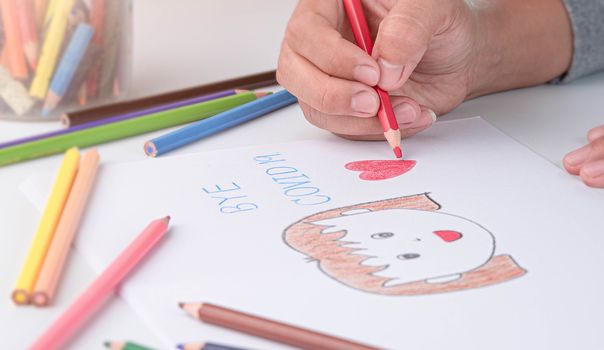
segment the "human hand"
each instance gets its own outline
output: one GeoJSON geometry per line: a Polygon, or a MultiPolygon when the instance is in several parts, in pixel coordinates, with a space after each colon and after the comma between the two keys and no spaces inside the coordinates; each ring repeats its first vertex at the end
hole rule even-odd
{"type": "Polygon", "coordinates": [[[560,1],[530,0],[397,0],[365,0],[363,4],[369,27],[375,42],[373,55],[369,56],[352,42],[353,38],[341,0],[301,0],[290,20],[282,46],[277,73],[279,83],[297,96],[305,116],[312,124],[349,138],[362,139],[383,139],[382,129],[375,115],[380,104],[377,95],[371,87],[377,85],[390,93],[394,109],[403,137],[422,131],[433,124],[436,116],[450,111],[465,99],[505,89],[542,83],[562,74],[569,67],[572,53],[572,34],[566,13],[560,1]]]}
{"type": "Polygon", "coordinates": [[[588,144],[566,155],[564,159],[564,165],[568,172],[574,175],[579,175],[585,184],[592,187],[604,188],[604,124],[589,131],[588,136],[588,144]]]}

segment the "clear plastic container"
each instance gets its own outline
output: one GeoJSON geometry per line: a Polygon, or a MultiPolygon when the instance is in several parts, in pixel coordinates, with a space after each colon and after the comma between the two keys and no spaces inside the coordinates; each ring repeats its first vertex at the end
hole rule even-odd
{"type": "Polygon", "coordinates": [[[4,119],[37,121],[56,120],[64,112],[109,103],[124,96],[128,89],[131,68],[132,32],[131,0],[0,0],[1,23],[0,42],[0,118],[4,119]]]}

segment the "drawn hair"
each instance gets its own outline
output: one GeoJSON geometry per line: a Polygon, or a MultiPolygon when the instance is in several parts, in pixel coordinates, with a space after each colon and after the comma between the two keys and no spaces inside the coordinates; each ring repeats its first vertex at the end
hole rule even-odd
{"type": "Polygon", "coordinates": [[[341,240],[346,234],[345,230],[329,233],[322,233],[326,226],[315,224],[315,222],[340,216],[349,211],[362,209],[374,211],[399,208],[432,211],[440,210],[440,205],[426,194],[422,194],[366,203],[329,210],[311,215],[291,225],[284,231],[283,238],[287,245],[318,262],[320,270],[332,278],[350,287],[368,292],[391,296],[431,294],[456,291],[487,286],[507,281],[521,276],[527,272],[517,264],[510,255],[500,255],[492,257],[488,262],[472,271],[463,273],[459,279],[453,281],[440,283],[431,283],[424,280],[389,286],[384,286],[390,279],[386,277],[376,276],[375,273],[384,270],[386,266],[368,266],[360,264],[369,257],[356,253],[357,249],[346,246],[346,240],[341,240]]]}

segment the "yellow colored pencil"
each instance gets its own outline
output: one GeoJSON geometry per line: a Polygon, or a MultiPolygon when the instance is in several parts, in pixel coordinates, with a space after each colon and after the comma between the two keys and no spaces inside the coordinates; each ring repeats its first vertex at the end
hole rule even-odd
{"type": "Polygon", "coordinates": [[[21,305],[28,304],[49,247],[53,237],[78,169],[80,154],[77,148],[72,148],[67,151],[64,158],[55,181],[54,185],[35,235],[30,247],[12,295],[12,299],[16,304],[21,305]]]}
{"type": "Polygon", "coordinates": [[[99,163],[99,155],[96,149],[92,149],[83,155],[78,172],[67,200],[55,233],[46,256],[35,286],[34,291],[31,297],[31,303],[37,306],[46,306],[52,301],[67,258],[81,218],[93,186],[99,163]]]}
{"type": "MultiPolygon", "coordinates": [[[[51,78],[55,68],[65,34],[67,29],[68,21],[68,16],[73,6],[74,0],[62,0],[55,5],[50,22],[49,28],[46,34],[35,76],[31,84],[29,92],[32,97],[43,99],[45,98],[51,78]]],[[[49,12],[53,5],[51,0],[49,7],[49,12]]]]}
{"type": "Polygon", "coordinates": [[[60,0],[50,0],[47,4],[45,13],[42,25],[42,28],[48,24],[52,18],[54,14],[55,10],[59,7],[57,5],[62,1],[60,0]]]}

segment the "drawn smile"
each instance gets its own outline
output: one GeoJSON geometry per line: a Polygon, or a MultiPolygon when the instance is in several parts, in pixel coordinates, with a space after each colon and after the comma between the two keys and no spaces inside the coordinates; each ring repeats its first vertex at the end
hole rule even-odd
{"type": "Polygon", "coordinates": [[[450,243],[458,240],[462,238],[463,236],[460,232],[449,230],[437,230],[439,231],[434,231],[433,233],[440,237],[444,242],[450,243]]]}

